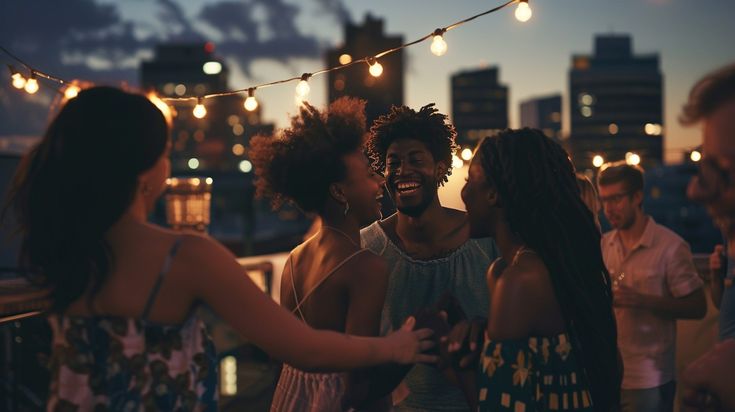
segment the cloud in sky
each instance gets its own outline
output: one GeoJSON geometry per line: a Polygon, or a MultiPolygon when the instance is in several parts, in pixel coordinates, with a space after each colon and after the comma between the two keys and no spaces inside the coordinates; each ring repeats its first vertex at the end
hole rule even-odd
{"type": "MultiPolygon", "coordinates": [[[[149,14],[155,20],[146,22],[127,20],[116,3],[103,3],[93,0],[0,1],[0,38],[4,46],[38,69],[65,78],[78,78],[113,84],[123,82],[136,83],[138,78],[138,66],[142,58],[151,56],[154,44],[169,42],[194,42],[215,41],[218,55],[234,63],[248,75],[252,62],[267,58],[287,65],[290,59],[319,57],[326,44],[314,34],[304,34],[297,25],[297,18],[305,5],[278,0],[229,0],[208,2],[192,13],[182,0],[158,0],[154,3],[138,3],[142,7],[151,8],[149,14]]],[[[44,127],[10,115],[8,99],[0,99],[0,135],[11,133],[37,133],[44,127]]],[[[325,16],[341,21],[350,18],[342,0],[314,0],[317,7],[325,16]]],[[[15,114],[28,110],[48,110],[41,100],[20,94],[21,98],[12,99],[18,106],[12,110],[15,114]]],[[[0,82],[3,96],[19,96],[7,82],[0,82]]],[[[0,63],[11,62],[2,55],[0,63]]]]}

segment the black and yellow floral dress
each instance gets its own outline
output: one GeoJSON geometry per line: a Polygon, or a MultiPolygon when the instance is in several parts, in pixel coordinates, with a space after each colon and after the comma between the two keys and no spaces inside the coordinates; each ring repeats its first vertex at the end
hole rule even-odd
{"type": "Polygon", "coordinates": [[[492,341],[486,337],[478,372],[479,411],[512,411],[516,412],[570,410],[593,412],[589,388],[583,367],[574,355],[568,334],[561,334],[553,337],[534,337],[514,340],[492,341]]]}

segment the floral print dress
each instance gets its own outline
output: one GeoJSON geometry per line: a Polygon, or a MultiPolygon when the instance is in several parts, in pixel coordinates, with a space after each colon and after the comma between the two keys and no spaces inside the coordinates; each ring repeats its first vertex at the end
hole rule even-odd
{"type": "Polygon", "coordinates": [[[531,337],[526,339],[495,341],[486,338],[478,371],[479,411],[512,411],[516,412],[568,410],[585,411],[593,412],[592,401],[584,370],[574,355],[568,334],[562,334],[552,337],[531,337]]]}
{"type": "Polygon", "coordinates": [[[71,316],[55,314],[48,317],[53,336],[50,364],[51,378],[47,412],[81,411],[124,411],[217,411],[217,363],[214,345],[206,330],[205,324],[195,309],[183,324],[175,325],[159,324],[148,320],[148,316],[164,278],[178,249],[178,239],[168,254],[140,318],[125,318],[109,316],[71,316]]]}

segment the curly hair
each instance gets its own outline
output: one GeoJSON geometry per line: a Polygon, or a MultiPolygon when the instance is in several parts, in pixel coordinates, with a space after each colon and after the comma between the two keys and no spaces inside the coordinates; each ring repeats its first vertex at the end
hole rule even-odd
{"type": "Polygon", "coordinates": [[[327,111],[320,111],[306,102],[300,109],[299,115],[293,117],[289,128],[285,129],[274,137],[258,136],[251,139],[249,146],[249,157],[254,165],[256,178],[256,195],[270,197],[273,208],[277,209],[286,202],[291,203],[307,213],[321,213],[327,198],[330,184],[340,181],[345,177],[346,169],[342,156],[361,149],[366,137],[365,100],[343,97],[330,104],[327,111]]]}
{"type": "Polygon", "coordinates": [[[609,411],[610,407],[617,404],[620,386],[620,373],[617,362],[617,335],[612,303],[610,278],[603,261],[600,245],[600,234],[594,222],[592,214],[582,200],[576,180],[574,167],[563,148],[538,130],[526,128],[518,130],[506,129],[496,136],[487,138],[480,143],[477,153],[488,180],[498,191],[510,229],[520,237],[527,246],[539,254],[549,271],[555,295],[563,314],[567,329],[573,341],[575,353],[582,362],[589,382],[595,409],[599,411],[609,411]]]}
{"type": "Polygon", "coordinates": [[[383,172],[386,167],[386,153],[390,145],[395,141],[401,139],[415,139],[425,144],[436,162],[444,162],[447,167],[446,173],[439,179],[441,184],[448,181],[452,167],[452,155],[458,149],[455,140],[457,134],[454,127],[447,120],[447,116],[438,112],[433,102],[420,108],[418,112],[406,106],[393,106],[388,114],[380,116],[374,123],[370,130],[370,135],[366,144],[367,151],[372,161],[372,166],[376,171],[383,172]]]}

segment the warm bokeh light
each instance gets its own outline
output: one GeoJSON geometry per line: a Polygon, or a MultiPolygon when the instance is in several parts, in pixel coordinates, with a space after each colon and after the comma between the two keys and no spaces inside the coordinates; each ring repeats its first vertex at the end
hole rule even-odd
{"type": "Polygon", "coordinates": [[[243,155],[245,151],[245,149],[244,145],[238,143],[232,146],[232,153],[237,156],[243,155]]]}
{"type": "Polygon", "coordinates": [[[244,102],[244,106],[245,110],[249,111],[253,111],[258,107],[258,103],[255,97],[253,96],[248,96],[244,102]]]}
{"type": "Polygon", "coordinates": [[[383,71],[383,67],[380,63],[376,62],[375,63],[370,65],[369,69],[369,73],[374,77],[378,77],[382,75],[383,71]]]}
{"type": "Polygon", "coordinates": [[[253,166],[251,162],[248,160],[244,160],[239,163],[239,170],[244,173],[248,173],[252,171],[253,166]]]}
{"type": "Polygon", "coordinates": [[[32,94],[36,93],[39,89],[39,85],[37,79],[32,77],[28,79],[27,78],[26,84],[25,82],[24,88],[27,93],[32,94]]]}
{"type": "Polygon", "coordinates": [[[67,87],[64,92],[64,95],[66,99],[71,99],[76,97],[81,90],[78,86],[72,84],[67,87]]]}
{"type": "Polygon", "coordinates": [[[528,4],[527,0],[520,0],[518,5],[515,11],[515,16],[518,21],[523,22],[527,22],[532,16],[532,10],[528,4]]]}
{"type": "Polygon", "coordinates": [[[212,61],[211,61],[204,63],[204,64],[202,69],[205,74],[212,75],[219,74],[222,70],[222,66],[220,62],[212,61]]]}
{"type": "Polygon", "coordinates": [[[697,150],[693,150],[690,154],[690,159],[694,162],[699,162],[702,158],[701,152],[700,152],[697,150]]]}
{"type": "Polygon", "coordinates": [[[207,113],[206,109],[202,103],[198,103],[194,108],[192,114],[193,112],[194,117],[200,119],[205,117],[207,113]]]}
{"type": "Polygon", "coordinates": [[[21,73],[13,73],[11,79],[12,77],[12,85],[17,89],[22,89],[24,88],[26,84],[26,80],[21,73]]]}
{"type": "Polygon", "coordinates": [[[452,168],[457,169],[462,168],[464,165],[464,163],[462,159],[455,154],[456,155],[452,155],[452,168]]]}
{"type": "Polygon", "coordinates": [[[616,135],[619,131],[619,127],[614,123],[610,123],[608,127],[608,130],[611,135],[616,135]]]}
{"type": "Polygon", "coordinates": [[[352,62],[352,56],[348,54],[343,54],[339,56],[339,63],[343,65],[344,65],[348,64],[352,62]]]}
{"type": "Polygon", "coordinates": [[[603,157],[599,155],[595,155],[592,160],[592,162],[593,166],[598,168],[602,166],[604,163],[604,159],[603,157]]]}
{"type": "Polygon", "coordinates": [[[196,158],[190,158],[187,163],[188,167],[193,170],[197,169],[200,165],[200,163],[198,159],[196,158]]]}
{"type": "Polygon", "coordinates": [[[468,161],[472,159],[473,153],[471,149],[467,148],[466,148],[462,150],[461,154],[461,158],[466,161],[468,161]]]}
{"type": "Polygon", "coordinates": [[[641,161],[641,159],[639,155],[633,152],[627,152],[625,155],[625,159],[627,164],[632,165],[639,165],[641,161]]]}
{"type": "Polygon", "coordinates": [[[441,56],[445,54],[448,48],[447,44],[444,39],[442,35],[435,35],[430,48],[432,53],[437,56],[441,56]]]}
{"type": "Polygon", "coordinates": [[[302,98],[302,99],[308,95],[310,91],[310,86],[307,80],[300,80],[296,87],[296,92],[297,96],[302,98]]]}

